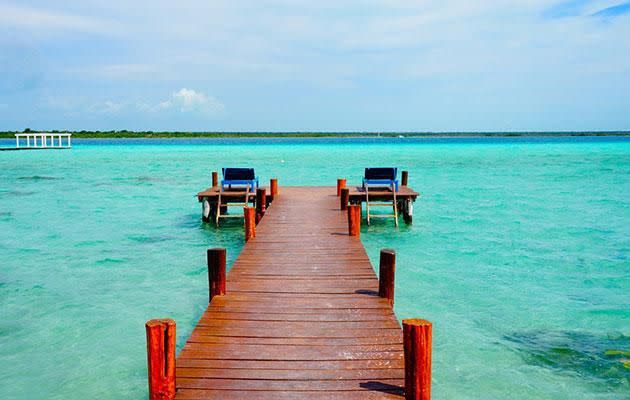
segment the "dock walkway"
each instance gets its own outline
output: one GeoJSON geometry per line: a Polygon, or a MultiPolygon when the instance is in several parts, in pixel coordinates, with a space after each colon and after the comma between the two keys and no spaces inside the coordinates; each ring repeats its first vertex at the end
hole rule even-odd
{"type": "Polygon", "coordinates": [[[387,300],[378,296],[378,280],[359,237],[349,237],[346,213],[340,210],[334,187],[284,187],[256,228],[256,237],[247,242],[227,276],[227,294],[213,298],[178,357],[176,364],[176,399],[396,399],[402,399],[404,382],[403,337],[401,328],[387,300]]]}

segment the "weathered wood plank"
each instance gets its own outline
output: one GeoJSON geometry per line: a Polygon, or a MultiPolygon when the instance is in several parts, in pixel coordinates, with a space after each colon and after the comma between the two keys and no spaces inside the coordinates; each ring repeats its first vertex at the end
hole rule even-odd
{"type": "MultiPolygon", "coordinates": [[[[346,213],[340,210],[334,187],[287,187],[277,196],[256,228],[256,237],[250,239],[228,273],[225,295],[215,296],[177,358],[177,399],[344,399],[402,399],[404,380],[403,344],[401,328],[387,300],[378,296],[379,284],[360,239],[348,236],[346,213]]],[[[198,196],[214,196],[217,190],[211,189],[198,196]]],[[[363,195],[355,188],[350,188],[355,197],[363,195]]],[[[405,187],[406,196],[418,195],[405,187]]]]}

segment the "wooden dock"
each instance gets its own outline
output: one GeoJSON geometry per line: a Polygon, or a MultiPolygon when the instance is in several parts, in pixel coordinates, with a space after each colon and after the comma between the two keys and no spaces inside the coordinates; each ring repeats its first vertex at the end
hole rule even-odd
{"type": "MultiPolygon", "coordinates": [[[[202,219],[208,221],[215,215],[220,192],[218,185],[214,185],[196,194],[198,202],[202,203],[202,219]]],[[[412,223],[413,207],[413,203],[421,195],[404,184],[396,194],[398,201],[398,207],[407,223],[412,223]]],[[[366,191],[360,186],[350,186],[348,189],[348,203],[361,205],[366,199],[366,191]]],[[[242,203],[244,198],[243,190],[221,191],[222,200],[223,204],[236,203],[242,203]]],[[[391,200],[393,196],[392,192],[385,189],[379,190],[370,190],[370,198],[373,200],[391,200]]],[[[256,202],[257,192],[253,192],[248,195],[248,202],[254,205],[256,202]]],[[[310,195],[314,195],[315,192],[306,191],[300,194],[307,197],[301,199],[300,201],[308,201],[310,195]]],[[[273,196],[268,188],[263,187],[269,197],[268,200],[273,199],[273,196]]]]}
{"type": "MultiPolygon", "coordinates": [[[[283,187],[255,229],[255,236],[248,241],[227,275],[225,290],[217,288],[209,271],[211,290],[223,294],[214,296],[174,363],[167,354],[175,351],[164,347],[174,347],[174,322],[170,320],[153,320],[147,323],[151,399],[171,399],[160,393],[176,390],[173,397],[180,400],[223,399],[405,399],[405,361],[403,349],[403,331],[392,309],[394,255],[391,251],[391,276],[390,299],[379,296],[379,282],[359,237],[348,235],[348,213],[340,209],[334,187],[283,187]],[[150,334],[152,322],[157,330],[150,334]]],[[[430,323],[413,319],[412,324],[428,326],[430,336],[430,323]]]]}

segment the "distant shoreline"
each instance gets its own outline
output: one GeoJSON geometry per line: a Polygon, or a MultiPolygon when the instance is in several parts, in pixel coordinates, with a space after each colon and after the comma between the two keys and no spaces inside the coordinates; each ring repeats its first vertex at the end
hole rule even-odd
{"type": "MultiPolygon", "coordinates": [[[[133,139],[150,138],[380,138],[395,138],[399,137],[410,138],[473,138],[494,137],[499,138],[504,137],[508,138],[515,137],[596,137],[619,136],[630,136],[630,131],[586,131],[580,132],[576,131],[554,132],[246,132],[187,132],[165,131],[161,132],[143,131],[54,131],[41,131],[41,132],[64,133],[71,133],[74,138],[98,139],[125,138],[133,139]]],[[[0,133],[0,138],[14,138],[15,133],[25,133],[16,131],[5,131],[0,133]]],[[[30,132],[40,132],[34,130],[30,132]]]]}

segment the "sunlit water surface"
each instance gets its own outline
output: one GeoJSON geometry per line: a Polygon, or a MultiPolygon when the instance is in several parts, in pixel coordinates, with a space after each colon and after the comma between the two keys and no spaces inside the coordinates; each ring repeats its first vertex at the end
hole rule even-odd
{"type": "Polygon", "coordinates": [[[243,246],[243,231],[237,222],[221,229],[200,222],[200,208],[193,194],[209,185],[211,171],[224,166],[254,166],[263,182],[277,176],[281,185],[333,185],[337,176],[359,183],[363,166],[397,166],[410,172],[410,186],[423,193],[416,205],[413,225],[394,228],[391,221],[378,221],[370,228],[363,227],[362,239],[375,265],[380,248],[391,247],[398,251],[395,311],[399,318],[424,317],[434,322],[434,399],[617,399],[630,397],[629,370],[622,363],[623,356],[609,350],[630,351],[630,240],[630,139],[580,139],[310,140],[194,140],[76,141],[71,151],[0,152],[0,399],[146,399],[145,320],[155,317],[173,317],[178,323],[178,348],[182,346],[207,303],[206,247],[226,246],[231,264],[243,246]]]}

